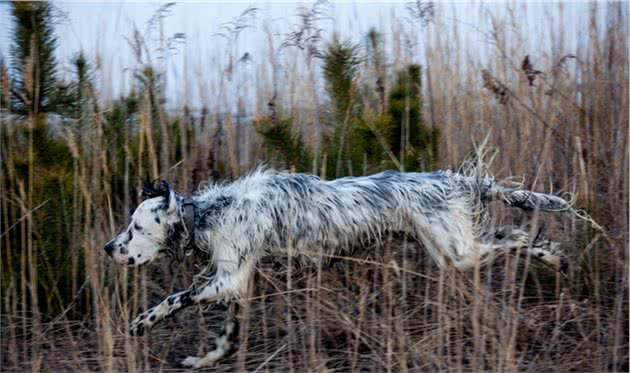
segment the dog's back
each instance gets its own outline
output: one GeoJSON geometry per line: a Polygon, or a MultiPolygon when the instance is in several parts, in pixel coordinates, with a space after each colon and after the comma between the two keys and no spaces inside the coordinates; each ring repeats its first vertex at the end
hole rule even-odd
{"type": "MultiPolygon", "coordinates": [[[[456,251],[461,242],[474,240],[473,228],[469,218],[470,205],[473,198],[472,190],[466,188],[454,174],[449,172],[421,173],[406,173],[390,171],[363,177],[348,177],[326,182],[315,176],[268,171],[259,171],[227,187],[234,201],[221,219],[231,221],[223,226],[234,234],[239,232],[248,237],[247,242],[263,242],[266,249],[289,248],[306,253],[316,253],[323,250],[330,252],[348,248],[358,243],[380,241],[386,231],[401,231],[411,234],[430,247],[457,255],[456,251]],[[255,218],[255,224],[248,217],[255,218]]],[[[440,253],[434,252],[436,260],[440,253]]]]}
{"type": "Polygon", "coordinates": [[[457,263],[462,257],[469,257],[474,249],[474,240],[479,237],[478,227],[474,226],[471,217],[478,202],[500,198],[509,205],[529,209],[555,210],[565,208],[567,203],[560,198],[549,195],[499,187],[492,178],[474,178],[447,171],[420,173],[388,171],[368,176],[343,178],[327,181],[311,175],[287,173],[261,169],[251,175],[228,186],[235,199],[233,204],[231,224],[225,226],[232,232],[241,232],[248,237],[247,242],[264,242],[258,250],[286,248],[306,254],[326,252],[330,253],[366,243],[378,243],[389,230],[408,233],[420,241],[439,264],[444,264],[444,256],[457,263]],[[247,216],[255,218],[255,225],[247,216]]]}

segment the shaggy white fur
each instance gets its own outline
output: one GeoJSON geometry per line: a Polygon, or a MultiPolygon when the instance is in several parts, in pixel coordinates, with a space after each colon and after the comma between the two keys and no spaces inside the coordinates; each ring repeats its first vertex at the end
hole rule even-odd
{"type": "MultiPolygon", "coordinates": [[[[119,264],[140,265],[151,261],[163,253],[178,259],[193,249],[203,253],[209,258],[207,269],[197,276],[193,288],[170,296],[156,306],[140,315],[131,323],[131,334],[140,335],[164,318],[183,308],[197,303],[237,298],[246,288],[253,267],[259,259],[274,249],[286,249],[309,256],[316,261],[322,261],[329,255],[363,244],[381,244],[386,232],[403,232],[419,241],[439,266],[449,263],[464,269],[474,266],[483,255],[498,249],[522,248],[543,259],[554,263],[556,257],[550,253],[541,254],[542,246],[534,247],[522,236],[498,243],[482,243],[480,228],[473,223],[478,207],[494,199],[501,199],[510,206],[547,211],[562,211],[570,208],[565,200],[551,195],[501,187],[491,178],[466,176],[448,171],[429,173],[405,173],[390,171],[363,177],[349,177],[327,181],[314,176],[259,169],[232,183],[207,186],[190,198],[182,198],[164,181],[159,189],[147,184],[143,193],[147,199],[137,208],[127,230],[107,244],[105,249],[119,264]]],[[[232,330],[229,317],[224,334],[217,339],[217,348],[202,358],[187,358],[184,365],[196,367],[205,366],[225,355],[232,330]]]]}

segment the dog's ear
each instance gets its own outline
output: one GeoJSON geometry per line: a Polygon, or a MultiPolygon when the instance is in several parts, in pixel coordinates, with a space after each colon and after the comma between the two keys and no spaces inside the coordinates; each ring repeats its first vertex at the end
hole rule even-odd
{"type": "Polygon", "coordinates": [[[177,210],[177,199],[176,195],[169,182],[163,179],[160,184],[161,186],[162,194],[165,198],[168,206],[167,210],[167,214],[174,214],[177,210]]]}
{"type": "Polygon", "coordinates": [[[167,199],[167,203],[170,202],[171,192],[172,194],[172,189],[169,182],[165,180],[160,181],[160,183],[156,185],[156,180],[151,181],[147,178],[144,183],[142,189],[141,196],[143,200],[159,197],[164,197],[167,199]]]}
{"type": "Polygon", "coordinates": [[[141,194],[141,198],[143,201],[149,199],[159,197],[163,195],[160,191],[160,189],[155,187],[155,181],[156,180],[152,181],[147,177],[144,182],[143,185],[141,194]]]}
{"type": "Polygon", "coordinates": [[[147,179],[144,183],[141,195],[143,200],[159,197],[164,197],[167,205],[167,213],[170,214],[176,212],[177,206],[177,197],[169,182],[165,180],[161,180],[156,186],[156,181],[150,181],[147,179]]]}
{"type": "Polygon", "coordinates": [[[154,181],[149,180],[149,177],[147,177],[142,185],[142,191],[140,194],[140,198],[144,201],[148,199],[154,198],[159,196],[157,190],[154,185],[154,181]]]}

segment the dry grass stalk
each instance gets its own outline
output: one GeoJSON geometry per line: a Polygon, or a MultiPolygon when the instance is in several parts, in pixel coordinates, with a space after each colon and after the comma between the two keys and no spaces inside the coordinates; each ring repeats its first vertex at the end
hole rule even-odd
{"type": "MultiPolygon", "coordinates": [[[[449,7],[414,7],[423,31],[428,99],[423,108],[432,125],[443,130],[439,168],[457,165],[477,142],[498,150],[491,168],[497,176],[524,176],[526,188],[578,192],[576,203],[587,210],[606,230],[602,233],[580,220],[540,215],[529,221],[523,215],[498,208],[487,224],[526,223],[548,226],[549,234],[561,240],[574,266],[565,278],[531,258],[511,254],[501,255],[470,273],[439,270],[416,244],[397,236],[384,248],[367,247],[355,257],[332,258],[330,268],[302,268],[295,259],[280,255],[260,264],[256,281],[250,286],[241,333],[242,345],[236,356],[213,367],[218,371],[251,370],[427,371],[450,370],[610,371],[628,369],[628,209],[630,182],[628,167],[628,14],[622,4],[592,4],[587,33],[578,49],[570,52],[559,34],[548,50],[542,43],[533,51],[536,67],[527,56],[519,65],[510,59],[523,56],[529,36],[517,16],[504,23],[499,15],[487,19],[496,5],[480,5],[480,20],[491,23],[492,41],[479,55],[466,54],[461,47],[480,35],[476,30],[461,40],[453,40],[444,16],[449,7]]],[[[220,331],[219,307],[185,312],[142,339],[128,338],[128,319],[172,290],[187,287],[196,269],[191,261],[172,269],[165,262],[138,272],[111,267],[101,254],[101,246],[128,217],[137,201],[133,190],[144,176],[166,174],[185,194],[211,176],[237,176],[259,162],[255,130],[221,111],[237,104],[226,97],[244,92],[237,46],[227,45],[216,54],[228,53],[229,62],[211,58],[211,69],[191,66],[202,104],[211,109],[182,110],[184,118],[154,105],[160,92],[145,90],[139,96],[139,110],[125,119],[124,138],[118,145],[108,137],[112,104],[98,95],[108,88],[92,90],[93,103],[81,114],[88,124],[80,134],[69,132],[65,139],[71,159],[64,219],[69,219],[71,263],[57,263],[33,222],[47,209],[35,179],[46,171],[38,162],[34,133],[39,117],[17,118],[4,111],[0,113],[2,302],[1,370],[56,371],[169,371],[178,354],[195,354],[207,348],[205,338],[220,331]],[[58,303],[58,312],[51,316],[41,310],[58,303]],[[68,282],[46,282],[63,274],[68,282]],[[37,284],[54,284],[45,289],[37,284]]],[[[320,103],[312,101],[322,83],[312,45],[276,53],[283,40],[268,29],[269,69],[257,69],[254,90],[276,121],[284,115],[295,117],[296,127],[311,133],[305,124],[320,120],[320,103]]],[[[381,114],[392,75],[413,57],[404,26],[395,19],[384,43],[394,50],[386,61],[379,62],[375,79],[381,114]]],[[[137,31],[129,42],[139,66],[152,66],[150,41],[137,31]]],[[[223,28],[229,41],[252,30],[248,11],[223,28]]],[[[338,152],[319,155],[313,169],[325,176],[328,156],[338,158],[338,152]]],[[[325,20],[315,20],[308,24],[315,36],[325,20]]],[[[504,9],[517,15],[520,8],[509,5],[504,9]]],[[[23,71],[34,71],[34,59],[23,71]]],[[[357,104],[368,105],[356,94],[357,104]]]]}

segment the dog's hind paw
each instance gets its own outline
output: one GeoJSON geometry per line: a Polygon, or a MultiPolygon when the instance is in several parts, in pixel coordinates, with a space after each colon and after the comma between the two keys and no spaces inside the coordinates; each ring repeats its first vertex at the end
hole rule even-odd
{"type": "Polygon", "coordinates": [[[179,363],[184,367],[189,368],[200,368],[201,366],[200,362],[201,358],[190,356],[179,363]]]}

